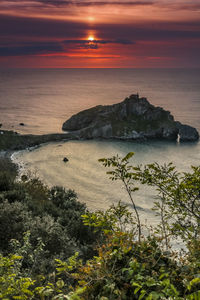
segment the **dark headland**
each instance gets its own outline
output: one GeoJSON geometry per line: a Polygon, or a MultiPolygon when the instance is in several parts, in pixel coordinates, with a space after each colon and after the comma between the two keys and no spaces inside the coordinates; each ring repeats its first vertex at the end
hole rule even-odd
{"type": "Polygon", "coordinates": [[[156,140],[169,140],[176,141],[178,138],[182,142],[188,141],[193,142],[199,139],[199,132],[194,128],[176,121],[169,111],[167,111],[160,107],[156,107],[148,102],[146,98],[141,98],[137,95],[132,95],[120,103],[104,106],[100,105],[80,112],[72,117],[64,123],[62,129],[68,133],[57,133],[53,134],[39,135],[21,135],[12,131],[0,130],[0,150],[19,150],[39,145],[44,143],[73,140],[78,139],[93,139],[97,138],[108,139],[133,140],[156,140]]]}
{"type": "Polygon", "coordinates": [[[72,117],[64,123],[62,128],[63,130],[72,132],[79,138],[87,139],[102,138],[109,139],[134,140],[154,139],[175,140],[179,138],[181,142],[188,141],[197,141],[199,138],[199,134],[197,130],[190,126],[181,124],[180,122],[175,121],[170,112],[163,109],[150,104],[146,98],[141,98],[137,95],[132,95],[123,101],[123,102],[112,105],[104,106],[100,105],[87,110],[82,111],[72,117]]]}

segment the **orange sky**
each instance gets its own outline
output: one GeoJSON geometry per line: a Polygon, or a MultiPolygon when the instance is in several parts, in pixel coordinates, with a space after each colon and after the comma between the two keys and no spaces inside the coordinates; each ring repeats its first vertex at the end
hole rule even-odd
{"type": "Polygon", "coordinates": [[[88,67],[95,68],[104,67],[129,68],[178,67],[200,67],[200,0],[150,0],[126,1],[111,0],[107,1],[99,0],[95,1],[85,0],[25,0],[0,0],[0,67],[28,67],[71,68],[88,67]]]}

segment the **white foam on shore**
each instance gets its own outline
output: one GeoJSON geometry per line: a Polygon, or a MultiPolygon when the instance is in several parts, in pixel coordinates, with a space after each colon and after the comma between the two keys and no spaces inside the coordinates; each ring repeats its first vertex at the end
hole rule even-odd
{"type": "MultiPolygon", "coordinates": [[[[16,164],[18,168],[18,175],[16,179],[18,181],[20,181],[22,176],[22,175],[26,175],[30,178],[31,177],[36,177],[36,173],[35,172],[31,172],[29,168],[29,164],[24,160],[24,154],[25,156],[27,152],[28,153],[36,149],[36,147],[32,147],[24,150],[17,151],[13,153],[12,154],[10,158],[12,162],[16,164]]],[[[39,175],[38,176],[39,178],[39,175]]]]}

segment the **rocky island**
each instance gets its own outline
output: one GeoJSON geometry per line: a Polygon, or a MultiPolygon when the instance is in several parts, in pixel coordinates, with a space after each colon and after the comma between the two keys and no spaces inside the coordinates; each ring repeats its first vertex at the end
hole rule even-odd
{"type": "Polygon", "coordinates": [[[104,106],[100,105],[80,112],[72,117],[64,123],[62,128],[63,130],[72,132],[78,138],[89,139],[100,138],[111,139],[132,140],[155,139],[175,140],[179,139],[181,141],[197,141],[199,138],[199,134],[197,130],[190,126],[181,124],[181,123],[174,120],[174,118],[169,111],[167,111],[160,107],[156,107],[148,102],[148,101],[145,97],[140,98],[138,94],[130,96],[120,103],[104,106]]]}

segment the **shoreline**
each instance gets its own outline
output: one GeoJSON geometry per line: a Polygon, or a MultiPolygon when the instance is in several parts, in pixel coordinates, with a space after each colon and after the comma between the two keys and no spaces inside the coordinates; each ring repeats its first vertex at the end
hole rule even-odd
{"type": "Polygon", "coordinates": [[[26,135],[21,135],[13,131],[0,130],[4,133],[0,135],[0,161],[3,162],[5,161],[15,166],[17,171],[18,175],[20,170],[20,165],[13,161],[12,156],[15,153],[19,151],[27,150],[31,151],[43,145],[53,142],[57,142],[75,140],[77,139],[73,136],[67,133],[61,134],[56,134],[34,135],[30,134],[26,135]]]}
{"type": "Polygon", "coordinates": [[[53,142],[65,141],[74,140],[78,139],[77,136],[70,133],[58,133],[39,135],[28,134],[26,135],[22,135],[12,131],[5,131],[1,130],[0,143],[0,152],[3,156],[5,152],[11,152],[19,150],[23,150],[29,148],[36,147],[46,143],[53,142]]]}
{"type": "MultiPolygon", "coordinates": [[[[25,149],[37,147],[47,143],[56,142],[75,140],[113,140],[128,142],[136,142],[140,143],[148,141],[166,141],[179,144],[180,142],[176,140],[165,139],[159,138],[137,138],[135,139],[127,137],[128,138],[116,137],[115,136],[108,138],[101,137],[93,138],[85,138],[79,136],[79,131],[77,131],[66,133],[57,133],[38,135],[30,134],[22,135],[12,131],[1,130],[0,141],[0,157],[8,154],[5,153],[21,150],[25,150],[25,149]]],[[[181,142],[181,144],[185,143],[189,143],[194,144],[199,142],[199,140],[193,141],[187,141],[181,142]]]]}
{"type": "MultiPolygon", "coordinates": [[[[32,151],[43,145],[56,142],[65,142],[79,140],[89,140],[86,138],[80,138],[76,132],[62,133],[56,133],[39,135],[31,134],[22,135],[18,133],[13,131],[1,130],[0,141],[0,160],[7,160],[18,167],[17,163],[13,162],[12,155],[17,152],[25,150],[32,151]]],[[[136,140],[130,139],[108,138],[95,138],[97,139],[92,138],[91,140],[102,140],[106,141],[111,140],[127,142],[140,143],[149,142],[162,141],[166,141],[165,139],[134,139],[136,140]]],[[[196,144],[200,141],[189,141],[182,143],[172,140],[168,140],[168,142],[174,143],[178,145],[181,144],[196,144]]]]}
{"type": "MultiPolygon", "coordinates": [[[[59,180],[56,184],[67,188],[69,187],[82,193],[79,196],[80,201],[87,204],[90,209],[96,209],[96,202],[98,202],[99,208],[100,210],[102,206],[101,201],[102,196],[99,196],[99,187],[94,187],[91,193],[97,192],[97,200],[93,201],[82,188],[82,182],[84,182],[84,177],[80,173],[80,177],[83,177],[83,181],[79,184],[79,181],[77,181],[79,185],[73,185],[75,181],[77,176],[72,176],[73,180],[62,181],[63,177],[69,178],[72,173],[71,170],[76,171],[76,169],[73,165],[74,161],[76,164],[76,158],[72,160],[70,149],[85,149],[84,144],[88,145],[87,147],[88,153],[92,153],[91,151],[94,149],[92,145],[95,145],[102,142],[104,144],[110,144],[104,148],[100,147],[98,153],[104,149],[108,149],[107,154],[96,155],[95,158],[96,160],[102,157],[109,157],[109,156],[113,147],[116,152],[114,153],[119,153],[119,155],[125,155],[124,149],[126,150],[126,153],[134,150],[135,154],[139,153],[139,163],[146,161],[146,163],[151,163],[152,161],[147,161],[148,154],[154,153],[154,149],[157,149],[158,157],[154,155],[153,162],[158,160],[162,157],[158,155],[161,151],[163,153],[168,152],[168,147],[171,153],[177,155],[181,153],[183,148],[183,153],[194,153],[197,146],[199,150],[200,143],[191,143],[178,143],[174,141],[157,141],[147,140],[142,142],[137,141],[124,143],[124,141],[108,140],[103,139],[89,140],[82,140],[68,140],[68,142],[63,141],[61,143],[57,141],[44,143],[33,147],[28,147],[23,149],[10,151],[4,151],[0,152],[0,161],[2,159],[2,163],[7,160],[12,164],[16,166],[17,172],[17,176],[18,180],[20,180],[22,173],[26,175],[33,175],[41,179],[47,185],[52,187],[55,183],[54,178],[59,178],[50,172],[46,172],[47,178],[42,172],[40,175],[40,171],[31,171],[31,165],[25,163],[30,161],[23,160],[23,157],[26,157],[26,153],[30,158],[32,155],[36,157],[38,156],[37,152],[45,154],[41,156],[40,160],[44,158],[44,162],[42,166],[42,170],[46,170],[46,168],[49,164],[45,162],[50,161],[46,153],[50,153],[50,156],[53,162],[53,171],[58,165],[59,169],[59,174],[63,174],[59,180]],[[67,168],[65,168],[66,164],[62,163],[63,158],[66,154],[68,158],[69,156],[70,163],[67,168]],[[59,144],[63,144],[62,147],[58,146],[58,152],[56,149],[56,158],[51,156],[53,152],[50,150],[55,148],[59,144]],[[47,151],[46,149],[42,150],[43,146],[45,147],[48,146],[47,151]],[[48,177],[50,174],[50,181],[48,181],[48,177]],[[61,164],[64,167],[61,170],[61,164]],[[72,144],[72,146],[68,146],[68,144],[72,144]],[[117,151],[122,151],[122,154],[117,151]],[[71,169],[71,164],[74,167],[71,169]],[[46,156],[48,159],[46,161],[46,156]]],[[[90,161],[87,156],[83,155],[84,157],[82,160],[82,155],[83,151],[75,150],[75,152],[71,152],[79,159],[81,163],[85,160],[90,161]]],[[[169,162],[172,161],[176,166],[180,166],[180,158],[179,163],[175,163],[171,158],[173,157],[171,155],[169,162]]],[[[194,163],[194,159],[191,163],[187,164],[188,166],[192,165],[196,165],[196,163],[199,159],[194,163]]],[[[144,198],[139,195],[138,196],[138,201],[145,199],[146,195],[144,198]]],[[[109,197],[105,196],[106,203],[110,203],[109,197]]],[[[89,183],[93,181],[92,177],[87,179],[89,183]]],[[[35,165],[37,170],[37,161],[33,162],[33,166],[35,165]]],[[[85,172],[83,168],[83,174],[86,174],[86,171],[91,170],[87,168],[85,172]]],[[[109,188],[108,190],[108,194],[105,188],[106,195],[109,195],[109,188]]],[[[161,159],[161,163],[166,161],[161,159]]],[[[184,156],[189,159],[188,155],[184,156]]],[[[102,183],[106,184],[103,179],[102,183]]],[[[183,167],[183,171],[185,171],[184,165],[183,167]]],[[[182,170],[182,164],[180,169],[182,170]]]]}

